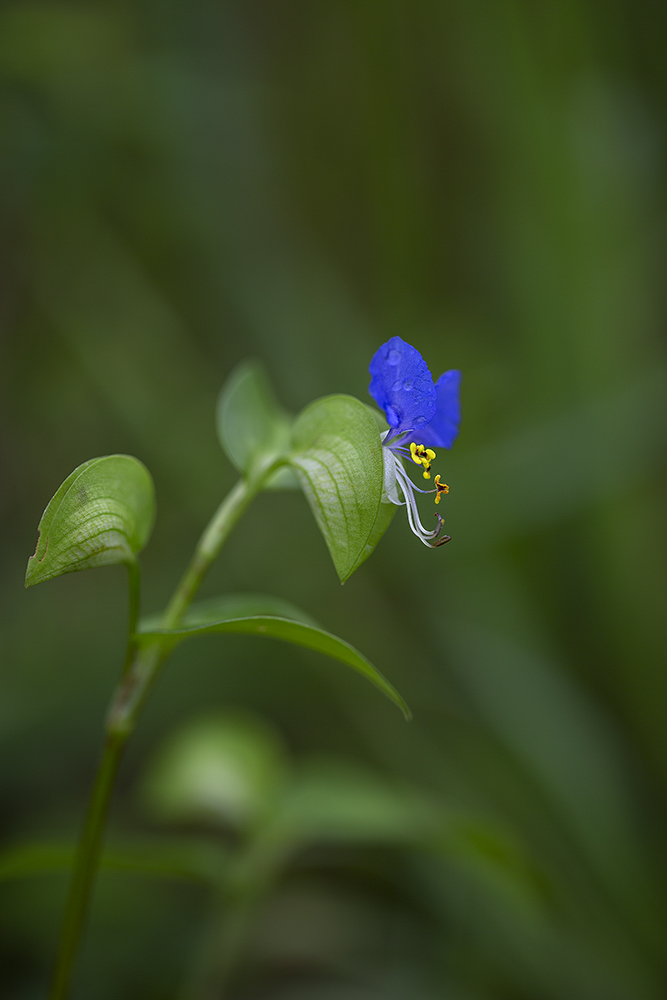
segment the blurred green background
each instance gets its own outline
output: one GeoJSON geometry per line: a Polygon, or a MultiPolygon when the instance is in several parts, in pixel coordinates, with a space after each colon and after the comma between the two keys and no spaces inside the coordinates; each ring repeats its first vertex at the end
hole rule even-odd
{"type": "Polygon", "coordinates": [[[122,767],[108,841],[119,862],[101,875],[74,996],[82,1000],[230,997],[257,1000],[655,1000],[665,996],[665,782],[667,778],[665,452],[666,437],[664,162],[667,6],[655,0],[384,0],[192,0],[80,3],[21,1],[0,8],[2,549],[0,733],[4,853],[0,857],[3,996],[31,1000],[43,997],[66,886],[67,846],[76,835],[98,752],[102,718],[123,657],[127,586],[120,567],[75,574],[24,592],[23,576],[46,501],[74,467],[92,456],[129,451],[152,469],[158,494],[158,525],[143,560],[146,612],[163,606],[205,521],[235,478],[216,441],[213,416],[217,391],[235,364],[248,356],[262,359],[282,400],[294,412],[321,394],[346,391],[366,400],[368,362],[380,343],[396,333],[420,349],[436,378],[446,367],[462,368],[464,421],[459,441],[438,467],[452,489],[443,506],[451,544],[430,552],[411,535],[400,512],[374,555],[342,589],[305,501],[298,493],[264,494],[236,530],[203,592],[260,590],[291,600],[358,647],[399,687],[415,713],[410,726],[375,690],[340,665],[277,643],[239,636],[209,637],[181,647],[161,677],[122,767]],[[208,811],[178,795],[180,769],[198,765],[214,777],[208,811]],[[281,793],[284,834],[268,835],[281,793]]]}

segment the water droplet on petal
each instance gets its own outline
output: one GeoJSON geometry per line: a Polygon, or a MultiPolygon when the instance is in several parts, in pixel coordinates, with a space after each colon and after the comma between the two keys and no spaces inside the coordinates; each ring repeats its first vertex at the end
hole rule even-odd
{"type": "Polygon", "coordinates": [[[414,385],[412,381],[413,380],[407,379],[403,382],[403,389],[406,391],[410,391],[413,389],[414,385]]]}
{"type": "Polygon", "coordinates": [[[398,365],[401,359],[401,355],[398,351],[394,349],[390,349],[387,355],[386,359],[388,364],[394,366],[398,365]]]}
{"type": "Polygon", "coordinates": [[[412,423],[414,428],[423,427],[426,423],[426,418],[422,416],[418,416],[413,419],[412,423]]]}
{"type": "Polygon", "coordinates": [[[396,380],[392,385],[391,390],[396,393],[399,392],[403,389],[403,382],[400,380],[396,380]]]}

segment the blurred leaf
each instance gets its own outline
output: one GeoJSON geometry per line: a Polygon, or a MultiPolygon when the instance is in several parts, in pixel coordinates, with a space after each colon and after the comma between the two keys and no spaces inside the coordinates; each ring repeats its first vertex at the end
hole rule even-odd
{"type": "MultiPolygon", "coordinates": [[[[263,368],[254,361],[246,361],[239,365],[228,378],[219,396],[216,414],[218,436],[223,449],[234,466],[242,473],[251,478],[277,457],[288,452],[290,445],[291,418],[279,405],[263,368]]],[[[298,488],[298,482],[289,468],[278,469],[269,482],[269,488],[298,488]]]]}
{"type": "Polygon", "coordinates": [[[137,553],[144,547],[151,533],[155,517],[154,487],[149,472],[141,462],[128,455],[111,455],[87,461],[74,470],[60,487],[46,508],[39,524],[39,538],[35,554],[29,558],[25,581],[28,586],[68,573],[104,565],[133,562],[137,553]]]}
{"type": "MultiPolygon", "coordinates": [[[[208,883],[218,883],[228,864],[227,854],[221,846],[181,840],[171,843],[163,838],[125,844],[111,845],[106,848],[101,858],[101,868],[106,871],[153,876],[159,878],[169,878],[191,880],[208,883]]],[[[67,872],[72,869],[76,845],[59,842],[36,842],[16,845],[6,849],[0,855],[0,881],[67,872]]]]}
{"type": "Polygon", "coordinates": [[[481,817],[460,814],[451,817],[432,846],[448,860],[469,871],[477,881],[485,885],[488,891],[501,894],[506,901],[514,906],[536,914],[543,910],[553,891],[546,873],[540,869],[525,845],[507,830],[481,817]]]}
{"type": "Polygon", "coordinates": [[[283,791],[287,778],[287,768],[284,749],[277,735],[261,720],[223,714],[198,720],[184,728],[173,738],[152,766],[144,786],[144,797],[152,812],[163,820],[179,821],[206,820],[222,821],[244,829],[259,822],[272,810],[283,791]]]}
{"type": "Polygon", "coordinates": [[[97,80],[101,74],[114,67],[122,50],[122,27],[114,17],[101,10],[78,8],[74,5],[25,2],[27,3],[3,5],[0,27],[0,62],[5,70],[18,78],[53,86],[64,81],[76,81],[82,88],[97,80]]]}
{"type": "Polygon", "coordinates": [[[362,768],[336,760],[315,760],[307,763],[300,771],[287,798],[283,819],[289,830],[300,839],[415,843],[438,830],[442,823],[442,811],[418,794],[362,768]]]}
{"type": "Polygon", "coordinates": [[[376,422],[368,408],[352,396],[334,395],[316,401],[308,406],[296,419],[292,436],[294,451],[290,459],[328,547],[341,582],[345,581],[363,560],[369,555],[381,534],[370,544],[382,496],[383,466],[381,443],[376,422]]]}
{"type": "MultiPolygon", "coordinates": [[[[663,924],[664,915],[658,911],[639,831],[633,823],[630,793],[622,770],[617,742],[604,716],[550,659],[498,633],[478,626],[449,620],[446,637],[452,654],[449,661],[471,699],[491,727],[540,781],[540,787],[557,805],[560,820],[578,840],[579,848],[611,897],[622,899],[629,912],[634,898],[637,913],[649,918],[654,929],[663,924]]],[[[487,577],[492,580],[493,565],[487,564],[487,577]]]]}
{"type": "MultiPolygon", "coordinates": [[[[145,644],[159,639],[164,647],[173,648],[186,639],[195,636],[226,632],[254,634],[273,638],[314,650],[346,664],[365,676],[400,708],[406,718],[410,719],[410,711],[401,696],[373,665],[350,644],[314,625],[286,617],[283,609],[293,607],[273,598],[265,598],[260,595],[232,595],[217,600],[219,604],[209,601],[193,605],[182,627],[170,630],[157,627],[153,618],[140,622],[139,641],[145,644]],[[219,620],[211,620],[211,612],[217,607],[224,611],[219,620]],[[278,607],[283,611],[282,615],[256,612],[262,608],[272,611],[278,607]],[[246,608],[246,614],[238,614],[246,608]]],[[[294,608],[294,613],[305,618],[298,610],[294,608]]]]}

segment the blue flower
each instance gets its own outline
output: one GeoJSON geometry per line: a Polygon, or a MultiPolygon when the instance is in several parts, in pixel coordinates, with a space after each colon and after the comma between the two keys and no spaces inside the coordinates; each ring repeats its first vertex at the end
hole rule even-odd
{"type": "Polygon", "coordinates": [[[372,377],[369,389],[370,394],[385,413],[387,421],[396,435],[410,433],[417,443],[430,447],[451,447],[457,435],[461,417],[459,395],[461,372],[452,369],[442,374],[435,385],[429,369],[418,351],[396,335],[381,346],[372,359],[369,370],[372,377]]]}
{"type": "Polygon", "coordinates": [[[430,470],[436,455],[434,448],[451,448],[457,435],[461,416],[459,394],[461,374],[458,370],[449,370],[442,374],[436,383],[419,352],[396,335],[381,346],[372,359],[369,369],[371,375],[370,394],[385,414],[390,429],[382,435],[385,472],[384,501],[406,506],[411,529],[424,544],[431,547],[440,545],[449,540],[447,535],[441,537],[443,518],[436,511],[437,527],[429,533],[421,523],[414,492],[436,493],[435,502],[439,503],[442,494],[448,492],[448,487],[435,476],[435,490],[420,490],[412,483],[404,468],[402,458],[408,458],[422,468],[424,479],[430,479],[430,470]]]}

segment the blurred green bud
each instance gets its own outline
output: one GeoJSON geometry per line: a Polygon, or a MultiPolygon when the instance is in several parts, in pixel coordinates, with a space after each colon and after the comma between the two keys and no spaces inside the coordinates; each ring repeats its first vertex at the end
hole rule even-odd
{"type": "Polygon", "coordinates": [[[169,822],[196,822],[221,826],[230,826],[242,832],[260,824],[273,814],[287,781],[288,769],[284,747],[278,735],[261,720],[246,716],[221,713],[198,719],[179,731],[158,756],[149,772],[143,788],[146,805],[156,818],[169,822]]]}

